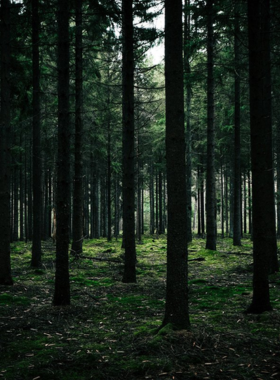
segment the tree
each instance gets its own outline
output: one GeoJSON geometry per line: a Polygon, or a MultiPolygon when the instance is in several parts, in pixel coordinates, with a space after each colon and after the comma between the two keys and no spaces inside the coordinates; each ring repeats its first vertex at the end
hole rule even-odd
{"type": "Polygon", "coordinates": [[[33,233],[32,256],[31,265],[34,267],[41,267],[41,221],[42,223],[41,215],[42,205],[41,173],[42,169],[41,160],[42,160],[41,153],[41,143],[40,122],[41,118],[40,111],[40,79],[39,56],[39,30],[40,26],[38,9],[39,5],[39,0],[32,0],[32,53],[33,57],[32,62],[33,92],[33,98],[32,102],[33,108],[33,179],[33,233]]]}
{"type": "Polygon", "coordinates": [[[237,246],[241,246],[241,184],[240,145],[240,68],[239,70],[240,62],[239,64],[240,56],[239,52],[240,48],[240,36],[239,13],[237,8],[237,4],[235,4],[235,30],[234,41],[235,75],[235,105],[234,122],[235,120],[234,134],[235,138],[234,143],[234,212],[233,241],[233,245],[237,246]]]}
{"type": "Polygon", "coordinates": [[[206,230],[207,234],[206,245],[206,249],[216,250],[216,202],[215,179],[215,132],[214,109],[214,88],[213,59],[214,45],[213,22],[213,0],[207,0],[206,4],[207,16],[207,162],[206,185],[206,230]]]}
{"type": "Polygon", "coordinates": [[[249,49],[249,73],[250,95],[250,116],[251,138],[252,184],[253,230],[253,256],[254,262],[253,285],[253,297],[252,302],[248,309],[248,312],[255,313],[260,313],[272,309],[270,302],[268,277],[273,257],[277,253],[275,222],[274,195],[273,165],[272,154],[271,98],[270,61],[269,21],[270,0],[248,0],[248,27],[249,49]]]}
{"type": "Polygon", "coordinates": [[[136,282],[136,260],[135,237],[135,230],[134,207],[135,200],[134,187],[134,157],[135,153],[134,144],[134,65],[133,38],[133,0],[122,0],[122,13],[123,51],[122,62],[123,66],[122,70],[122,80],[123,96],[122,103],[123,141],[123,145],[122,149],[123,155],[123,181],[122,185],[123,189],[123,233],[125,253],[125,259],[124,272],[122,281],[127,283],[132,282],[136,282]]]}
{"type": "Polygon", "coordinates": [[[183,63],[182,52],[183,51],[182,36],[182,0],[166,0],[165,5],[165,66],[166,88],[166,154],[167,176],[168,212],[167,253],[167,272],[166,295],[165,314],[163,322],[163,326],[169,323],[175,328],[182,329],[186,329],[190,326],[188,306],[188,274],[187,223],[186,181],[185,172],[185,144],[184,119],[183,63]]]}
{"type": "Polygon", "coordinates": [[[1,215],[0,222],[0,284],[5,285],[12,285],[13,281],[11,275],[10,250],[10,161],[10,135],[11,131],[10,124],[10,44],[10,0],[2,0],[1,7],[1,91],[0,129],[0,211],[1,215]]]}
{"type": "Polygon", "coordinates": [[[82,0],[75,0],[75,7],[76,28],[75,41],[75,168],[73,198],[73,240],[71,249],[73,253],[78,254],[82,252],[83,238],[83,174],[82,141],[83,131],[82,108],[83,101],[82,97],[83,87],[83,62],[82,51],[83,53],[82,44],[82,0]]]}
{"type": "Polygon", "coordinates": [[[191,57],[190,34],[191,21],[190,10],[190,0],[185,1],[184,18],[184,64],[185,78],[186,98],[185,100],[186,104],[186,148],[187,152],[186,156],[187,164],[187,205],[188,225],[187,230],[188,238],[188,242],[192,242],[192,229],[191,225],[192,209],[192,189],[191,191],[192,183],[192,174],[191,139],[191,91],[192,93],[191,84],[191,78],[190,80],[191,72],[190,63],[191,57]]]}
{"type": "Polygon", "coordinates": [[[58,28],[58,56],[57,60],[58,76],[58,145],[57,168],[56,208],[57,217],[56,236],[56,263],[54,305],[57,306],[69,305],[70,303],[69,265],[68,260],[69,235],[70,215],[70,150],[69,107],[69,19],[68,0],[58,0],[58,16],[57,20],[58,28]]]}

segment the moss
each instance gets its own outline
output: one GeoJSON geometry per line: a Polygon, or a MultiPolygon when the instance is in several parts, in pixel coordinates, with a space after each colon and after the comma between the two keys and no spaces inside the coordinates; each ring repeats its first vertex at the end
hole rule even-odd
{"type": "Polygon", "coordinates": [[[4,294],[0,294],[0,305],[10,306],[19,305],[30,305],[30,301],[27,297],[21,296],[11,295],[13,294],[2,293],[4,294]]]}

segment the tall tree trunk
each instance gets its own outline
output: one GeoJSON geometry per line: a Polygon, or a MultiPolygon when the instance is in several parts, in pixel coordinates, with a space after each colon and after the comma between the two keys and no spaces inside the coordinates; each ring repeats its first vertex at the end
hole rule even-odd
{"type": "Polygon", "coordinates": [[[213,63],[214,42],[213,29],[213,0],[207,0],[206,4],[207,12],[207,165],[206,188],[206,230],[207,234],[206,245],[206,249],[216,250],[216,202],[215,179],[215,135],[214,112],[214,86],[213,63]]]}
{"type": "Polygon", "coordinates": [[[280,238],[280,123],[278,120],[277,131],[277,142],[276,146],[277,158],[277,164],[276,168],[277,178],[277,194],[276,198],[277,202],[277,237],[280,238]]]}
{"type": "Polygon", "coordinates": [[[160,235],[164,233],[163,228],[163,194],[162,177],[162,171],[160,168],[158,176],[159,186],[158,184],[159,197],[159,221],[158,234],[160,235]]]}
{"type": "Polygon", "coordinates": [[[247,198],[246,181],[246,175],[244,172],[243,181],[243,191],[244,195],[243,212],[244,218],[243,229],[245,235],[247,232],[247,198]]]}
{"type": "Polygon", "coordinates": [[[10,161],[10,136],[11,132],[10,123],[10,85],[9,81],[10,57],[10,0],[2,0],[1,7],[1,75],[1,99],[0,122],[0,198],[0,274],[0,285],[12,285],[13,281],[11,275],[10,250],[10,161]]]}
{"type": "Polygon", "coordinates": [[[68,0],[58,0],[58,17],[57,21],[58,25],[58,104],[58,146],[57,169],[56,211],[57,215],[56,238],[56,263],[54,303],[55,306],[62,306],[70,304],[69,260],[68,256],[69,242],[70,210],[70,150],[69,107],[69,19],[68,0]]]}
{"type": "Polygon", "coordinates": [[[235,80],[235,116],[234,114],[235,125],[234,134],[235,132],[234,151],[234,214],[233,218],[234,222],[233,231],[233,246],[241,246],[241,179],[240,148],[241,150],[240,141],[240,69],[239,71],[240,63],[240,56],[239,52],[240,48],[240,21],[239,12],[237,4],[235,4],[235,29],[234,40],[235,80]]]}
{"type": "Polygon", "coordinates": [[[77,254],[82,253],[83,247],[83,159],[82,155],[83,141],[83,123],[82,119],[83,87],[83,61],[82,54],[83,50],[82,45],[82,0],[75,0],[75,20],[76,24],[75,45],[75,161],[74,168],[75,172],[74,177],[73,200],[73,238],[71,251],[77,254]]]}
{"type": "Polygon", "coordinates": [[[223,164],[221,164],[221,235],[223,239],[224,237],[224,186],[223,169],[223,164]]]}
{"type": "Polygon", "coordinates": [[[14,170],[14,181],[13,185],[14,191],[13,190],[14,196],[14,205],[13,210],[14,218],[13,237],[13,241],[17,241],[18,240],[18,236],[19,220],[18,221],[19,216],[18,203],[19,198],[18,196],[19,192],[18,185],[18,165],[15,165],[14,170]]]}
{"type": "Polygon", "coordinates": [[[204,167],[203,160],[201,161],[200,172],[200,205],[201,223],[201,235],[204,239],[205,233],[205,199],[204,180],[204,167]]]}
{"type": "MultiPolygon", "coordinates": [[[[20,184],[20,241],[23,241],[24,239],[24,190],[23,171],[23,155],[21,150],[20,155],[20,174],[19,172],[20,181],[19,186],[20,184]]],[[[22,132],[20,132],[20,145],[22,148],[22,132]]]]}
{"type": "Polygon", "coordinates": [[[32,63],[33,79],[33,98],[32,102],[33,108],[33,211],[33,222],[32,253],[31,266],[37,268],[41,266],[41,256],[42,252],[41,247],[41,228],[42,220],[41,216],[42,206],[41,171],[42,171],[41,156],[41,136],[40,117],[41,119],[40,110],[40,78],[39,55],[39,39],[40,25],[38,8],[39,6],[39,0],[32,0],[32,53],[33,59],[32,63]]]}
{"type": "Polygon", "coordinates": [[[273,168],[272,153],[271,97],[270,64],[269,22],[270,0],[248,0],[248,20],[249,42],[250,111],[252,179],[253,213],[253,253],[254,263],[253,286],[253,300],[247,312],[258,313],[272,309],[270,302],[268,275],[271,269],[272,261],[277,252],[275,224],[273,168]]]}
{"type": "MultiPolygon", "coordinates": [[[[108,132],[107,145],[108,143],[107,150],[107,231],[108,229],[107,240],[111,241],[112,237],[111,230],[112,224],[112,220],[111,199],[111,181],[112,183],[111,176],[111,130],[110,119],[108,122],[108,132]]],[[[110,99],[108,102],[108,106],[109,108],[110,99]]]]}
{"type": "Polygon", "coordinates": [[[149,186],[150,204],[150,234],[153,235],[154,233],[155,226],[154,209],[154,165],[152,160],[150,160],[150,165],[149,182],[149,186]]]}
{"type": "Polygon", "coordinates": [[[198,218],[197,216],[198,224],[197,229],[198,233],[198,237],[201,237],[201,193],[200,195],[201,190],[201,186],[200,181],[201,181],[200,174],[200,168],[198,164],[197,171],[197,201],[198,207],[197,205],[198,218]]]}
{"type": "Polygon", "coordinates": [[[249,210],[248,215],[249,222],[248,231],[249,234],[252,234],[252,199],[251,182],[251,178],[250,171],[249,169],[247,174],[248,176],[248,206],[249,210]]]}
{"type": "Polygon", "coordinates": [[[165,313],[163,325],[171,323],[174,328],[185,329],[190,327],[188,303],[188,274],[187,221],[185,150],[184,111],[183,72],[182,41],[182,0],[165,0],[165,60],[166,114],[166,152],[168,211],[167,254],[167,273],[165,313]]]}
{"type": "Polygon", "coordinates": [[[120,230],[119,232],[120,213],[120,194],[119,177],[117,173],[115,175],[115,217],[114,226],[115,224],[114,231],[114,235],[116,239],[118,238],[119,234],[120,230]]]}
{"type": "Polygon", "coordinates": [[[122,281],[126,283],[136,282],[136,260],[135,237],[135,229],[134,206],[135,202],[134,185],[134,154],[135,156],[134,141],[134,63],[133,40],[133,0],[122,0],[123,26],[122,24],[123,38],[123,74],[122,78],[123,98],[123,104],[122,108],[123,112],[123,184],[123,228],[125,252],[125,259],[124,272],[122,281]]]}
{"type": "Polygon", "coordinates": [[[192,152],[191,145],[192,141],[191,122],[191,81],[190,77],[191,71],[190,61],[191,57],[191,50],[189,42],[190,38],[190,12],[189,8],[190,4],[190,0],[186,0],[185,3],[184,31],[184,69],[186,77],[186,85],[185,83],[186,91],[185,101],[186,105],[186,159],[187,199],[187,218],[188,216],[187,232],[188,242],[192,242],[192,228],[191,224],[192,214],[192,190],[191,192],[192,184],[192,163],[191,159],[192,157],[191,150],[192,152]]]}

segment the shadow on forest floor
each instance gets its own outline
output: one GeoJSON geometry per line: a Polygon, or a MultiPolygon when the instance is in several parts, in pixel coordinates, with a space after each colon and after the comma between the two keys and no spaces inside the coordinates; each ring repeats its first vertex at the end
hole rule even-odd
{"type": "Polygon", "coordinates": [[[85,240],[83,258],[70,257],[71,306],[59,308],[52,307],[54,284],[55,252],[51,242],[44,242],[43,269],[30,269],[30,246],[20,242],[12,244],[12,266],[15,283],[13,287],[0,287],[0,378],[9,380],[34,379],[84,380],[137,379],[185,380],[196,379],[280,379],[280,274],[271,275],[271,299],[274,310],[260,315],[247,315],[243,313],[249,305],[252,295],[252,246],[250,241],[243,239],[243,247],[233,247],[230,239],[219,239],[217,251],[204,250],[205,241],[196,239],[189,245],[189,284],[191,331],[171,331],[166,328],[156,332],[163,318],[166,268],[166,240],[164,236],[157,240],[146,236],[143,244],[137,246],[137,284],[125,284],[121,283],[122,271],[121,241],[85,240]]]}

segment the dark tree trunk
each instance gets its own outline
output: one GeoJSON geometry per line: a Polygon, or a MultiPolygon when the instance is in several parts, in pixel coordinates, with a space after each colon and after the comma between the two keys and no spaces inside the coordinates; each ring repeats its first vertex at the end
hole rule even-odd
{"type": "Polygon", "coordinates": [[[119,232],[120,214],[120,193],[119,178],[117,173],[115,176],[115,217],[114,226],[115,224],[114,231],[114,235],[116,239],[118,238],[120,231],[119,232]]]}
{"type": "Polygon", "coordinates": [[[40,31],[39,10],[39,0],[32,0],[32,57],[33,93],[33,99],[32,103],[33,107],[33,179],[33,226],[32,249],[32,253],[31,266],[37,268],[41,266],[41,256],[42,252],[41,247],[41,228],[42,220],[41,216],[42,206],[41,172],[42,171],[41,158],[41,149],[40,104],[40,79],[39,56],[39,35],[40,31]]]}
{"type": "Polygon", "coordinates": [[[56,238],[56,263],[54,303],[55,306],[62,306],[70,304],[69,261],[68,255],[69,243],[70,217],[70,150],[69,107],[69,19],[68,0],[58,0],[58,71],[58,146],[57,169],[56,211],[57,215],[56,238]]]}
{"type": "Polygon", "coordinates": [[[164,233],[163,224],[163,194],[162,177],[162,172],[163,171],[159,170],[159,176],[158,174],[159,180],[159,184],[158,188],[159,194],[159,221],[158,234],[160,235],[164,233]]]}
{"type": "Polygon", "coordinates": [[[184,69],[186,77],[186,95],[185,99],[186,107],[186,159],[187,199],[187,214],[188,218],[187,231],[188,242],[192,242],[192,226],[191,222],[192,216],[192,190],[191,192],[192,184],[192,150],[191,145],[192,141],[191,122],[191,77],[190,79],[191,69],[190,63],[191,55],[191,50],[189,42],[190,36],[190,10],[189,12],[190,0],[185,1],[185,7],[184,30],[184,69]]]}
{"type": "Polygon", "coordinates": [[[99,239],[100,237],[100,222],[99,201],[99,177],[97,171],[97,166],[94,159],[95,158],[92,154],[91,163],[91,207],[92,205],[91,210],[92,232],[92,238],[99,239]]]}
{"type": "Polygon", "coordinates": [[[13,204],[13,216],[14,214],[13,220],[14,224],[13,225],[13,241],[17,241],[18,239],[19,218],[18,199],[19,201],[18,193],[19,195],[18,182],[18,165],[15,165],[14,171],[13,186],[13,195],[14,199],[13,204]]]}
{"type": "Polygon", "coordinates": [[[221,165],[221,233],[223,239],[224,237],[224,184],[223,169],[223,165],[221,165]]]}
{"type": "Polygon", "coordinates": [[[276,197],[277,203],[277,237],[280,238],[280,123],[278,120],[277,129],[277,136],[276,134],[277,141],[276,145],[277,161],[276,171],[277,175],[277,193],[276,197]]]}
{"type": "Polygon", "coordinates": [[[156,234],[158,234],[159,228],[159,182],[158,169],[156,169],[156,182],[155,191],[156,195],[155,214],[155,219],[156,234]]]}
{"type": "MultiPolygon", "coordinates": [[[[33,163],[32,155],[30,155],[29,163],[29,167],[28,186],[28,231],[29,233],[28,240],[33,240],[33,207],[32,184],[33,168],[32,161],[33,163]]],[[[31,140],[30,142],[30,151],[32,148],[33,150],[31,140]]]]}
{"type": "Polygon", "coordinates": [[[247,232],[247,198],[246,181],[246,175],[244,172],[243,181],[243,191],[244,195],[243,197],[244,201],[243,206],[244,204],[243,211],[244,218],[243,229],[245,235],[247,232]]]}
{"type": "Polygon", "coordinates": [[[2,0],[1,7],[1,76],[1,99],[0,122],[0,198],[0,274],[0,285],[12,285],[13,281],[11,275],[10,250],[10,164],[11,160],[10,155],[10,135],[11,131],[10,124],[10,85],[9,81],[10,55],[10,0],[2,0]]]}
{"type": "Polygon", "coordinates": [[[182,0],[166,0],[165,5],[165,58],[166,114],[166,153],[167,175],[168,213],[167,252],[167,272],[166,295],[165,314],[163,322],[163,326],[170,322],[174,328],[185,329],[190,327],[188,304],[188,274],[187,221],[185,150],[184,111],[183,72],[182,43],[182,0]]]}
{"type": "Polygon", "coordinates": [[[272,309],[270,302],[268,275],[271,269],[272,261],[277,252],[275,224],[274,193],[272,150],[271,100],[270,66],[269,27],[269,10],[270,4],[269,0],[248,0],[249,58],[250,99],[251,153],[252,169],[253,223],[253,251],[254,263],[253,286],[253,300],[247,311],[253,313],[260,313],[272,309]]]}
{"type": "Polygon", "coordinates": [[[74,168],[75,172],[74,177],[73,200],[73,238],[71,251],[77,254],[82,253],[83,247],[83,159],[82,155],[83,143],[83,123],[82,119],[83,79],[82,36],[82,0],[75,0],[75,20],[76,24],[75,45],[75,161],[74,168]]]}
{"type": "Polygon", "coordinates": [[[248,223],[249,221],[248,229],[248,233],[251,234],[252,234],[252,197],[251,182],[251,178],[250,171],[249,169],[247,174],[248,176],[248,209],[248,223]]]}
{"type": "Polygon", "coordinates": [[[135,228],[134,207],[135,203],[134,184],[134,158],[135,154],[134,143],[134,63],[133,40],[133,0],[122,0],[123,26],[122,24],[123,40],[123,75],[122,79],[123,95],[123,183],[123,228],[125,252],[125,259],[124,272],[122,281],[126,283],[136,282],[136,260],[135,237],[135,228]]]}
{"type": "Polygon", "coordinates": [[[200,177],[200,168],[198,165],[197,170],[197,205],[198,203],[197,210],[198,215],[197,220],[197,231],[198,237],[201,237],[201,197],[200,190],[201,192],[200,177]]]}
{"type": "Polygon", "coordinates": [[[206,245],[206,249],[216,250],[216,202],[215,179],[215,135],[214,112],[214,86],[213,63],[214,40],[213,31],[213,0],[207,0],[206,4],[207,12],[207,158],[206,193],[206,230],[207,234],[206,245]]]}
{"type": "Polygon", "coordinates": [[[201,212],[201,234],[204,239],[205,233],[205,215],[204,192],[204,173],[203,164],[201,167],[201,175],[200,190],[201,204],[200,202],[201,212]]]}
{"type": "Polygon", "coordinates": [[[88,171],[86,168],[85,175],[84,188],[83,207],[83,234],[87,239],[89,236],[89,194],[88,175],[88,171]]]}
{"type": "MultiPolygon", "coordinates": [[[[111,130],[110,119],[108,122],[108,130],[107,145],[108,143],[107,150],[107,231],[108,231],[107,236],[107,240],[111,242],[112,236],[111,231],[112,223],[112,219],[111,198],[111,181],[112,183],[111,176],[111,130]]],[[[108,103],[108,107],[109,107],[110,101],[109,99],[108,103]]]]}
{"type": "Polygon", "coordinates": [[[154,207],[154,169],[153,162],[154,161],[150,160],[150,166],[149,181],[149,185],[150,203],[150,234],[153,235],[154,233],[155,228],[154,207]]]}
{"type": "MultiPolygon", "coordinates": [[[[141,191],[141,179],[140,175],[141,171],[140,152],[140,141],[139,128],[138,126],[137,133],[137,146],[136,144],[137,149],[137,153],[136,172],[137,176],[136,180],[137,186],[137,201],[136,220],[136,234],[138,243],[142,243],[142,212],[141,191]]],[[[137,121],[138,119],[138,114],[137,116],[137,121]]]]}
{"type": "Polygon", "coordinates": [[[239,52],[240,48],[240,29],[239,12],[237,9],[237,5],[235,5],[235,32],[234,36],[235,72],[235,113],[234,118],[235,122],[234,137],[235,135],[234,146],[234,214],[233,218],[234,222],[233,231],[233,246],[241,246],[241,212],[242,208],[241,203],[241,175],[240,152],[241,148],[240,137],[240,72],[239,68],[240,64],[240,56],[239,52]]]}
{"type": "MultiPolygon", "coordinates": [[[[20,171],[19,175],[20,179],[20,241],[23,241],[24,239],[24,189],[23,170],[23,155],[21,150],[20,155],[20,171]]],[[[22,131],[20,134],[20,145],[22,148],[22,131]]]]}

